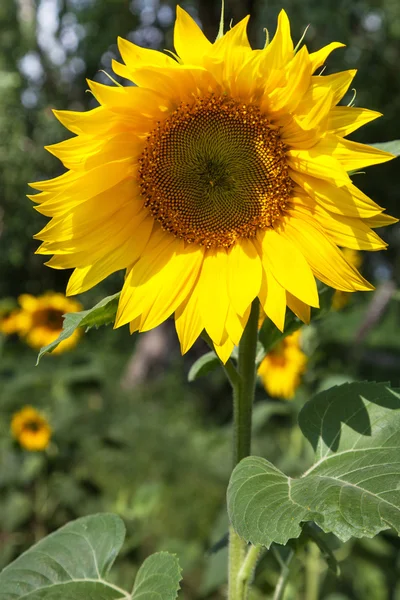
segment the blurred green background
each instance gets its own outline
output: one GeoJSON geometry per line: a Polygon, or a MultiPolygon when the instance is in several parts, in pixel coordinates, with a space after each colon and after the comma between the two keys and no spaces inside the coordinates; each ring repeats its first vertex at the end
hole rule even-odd
{"type": "MultiPolygon", "coordinates": [[[[121,584],[129,584],[142,560],[154,550],[167,549],[178,554],[184,569],[183,599],[223,599],[226,549],[210,553],[210,548],[226,534],[225,492],[230,470],[230,395],[222,373],[217,371],[189,386],[187,376],[191,363],[207,349],[200,340],[186,358],[181,357],[171,321],[150,334],[131,337],[127,329],[90,331],[73,353],[45,357],[35,369],[35,352],[16,339],[0,338],[0,568],[40,537],[75,517],[103,510],[120,513],[128,527],[128,539],[115,573],[121,584]],[[9,427],[12,414],[28,403],[46,412],[54,432],[49,450],[41,453],[27,453],[12,440],[9,427]]],[[[97,105],[87,90],[86,77],[108,84],[112,58],[119,59],[116,41],[118,35],[145,47],[172,49],[175,2],[152,0],[0,0],[0,302],[10,307],[21,293],[41,294],[49,290],[64,292],[69,273],[45,268],[43,258],[34,254],[37,244],[31,237],[42,228],[47,220],[36,212],[27,198],[27,182],[50,178],[63,172],[63,166],[42,147],[69,137],[50,109],[86,110],[97,105]]],[[[400,386],[399,270],[400,228],[397,224],[380,233],[389,244],[388,251],[365,256],[362,271],[378,287],[374,294],[356,294],[346,309],[308,327],[303,333],[304,350],[310,356],[307,373],[293,403],[272,399],[259,386],[254,420],[255,438],[254,451],[294,475],[301,473],[310,459],[310,452],[296,427],[296,416],[304,401],[316,390],[353,379],[391,381],[393,386],[400,386]]],[[[362,142],[380,142],[400,137],[400,6],[397,0],[346,0],[302,1],[226,0],[226,27],[251,12],[249,35],[254,45],[262,46],[265,26],[273,35],[279,10],[284,6],[291,20],[295,43],[310,23],[305,43],[312,51],[334,40],[346,43],[346,48],[335,52],[329,60],[326,73],[349,68],[358,68],[356,105],[381,111],[385,115],[352,137],[362,142]]],[[[350,543],[340,548],[330,539],[342,567],[339,579],[330,573],[313,548],[306,545],[299,553],[286,599],[367,600],[400,600],[400,541],[388,532],[373,540],[350,543]]],[[[391,162],[356,176],[355,183],[395,217],[399,217],[398,164],[391,162]]],[[[203,27],[210,40],[216,37],[220,7],[216,0],[181,3],[203,27]]],[[[266,568],[258,579],[254,598],[269,598],[280,569],[272,551],[263,558],[266,568]]],[[[117,274],[80,298],[85,308],[119,290],[123,274],[117,274]]]]}

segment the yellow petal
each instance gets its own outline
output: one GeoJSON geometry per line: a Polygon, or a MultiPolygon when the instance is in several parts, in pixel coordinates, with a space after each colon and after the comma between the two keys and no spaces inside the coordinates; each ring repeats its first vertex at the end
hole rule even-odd
{"type": "Polygon", "coordinates": [[[185,246],[185,242],[181,241],[177,244],[177,248],[175,253],[168,263],[167,268],[163,268],[161,272],[156,274],[153,281],[145,284],[141,292],[141,297],[143,298],[144,308],[141,321],[141,331],[149,330],[156,327],[174,313],[181,303],[190,294],[199,272],[201,268],[204,256],[204,249],[191,245],[185,246]],[[150,292],[153,291],[153,298],[150,292]]]}
{"type": "Polygon", "coordinates": [[[223,344],[225,340],[226,334],[224,327],[230,301],[228,295],[227,277],[228,269],[228,255],[224,249],[208,249],[205,255],[202,269],[198,283],[199,295],[199,306],[202,319],[205,329],[215,344],[223,344]]]}
{"type": "Polygon", "coordinates": [[[316,152],[326,153],[334,157],[344,167],[346,171],[352,171],[376,164],[384,163],[396,157],[393,154],[367,145],[351,141],[332,134],[328,134],[312,149],[316,152]]]}
{"type": "Polygon", "coordinates": [[[152,66],[162,68],[168,67],[176,65],[176,61],[170,56],[159,51],[154,50],[138,46],[118,36],[118,48],[121,54],[122,58],[129,70],[133,70],[141,67],[152,66]]]}
{"type": "Polygon", "coordinates": [[[324,64],[326,60],[333,50],[346,46],[344,44],[337,42],[332,42],[319,50],[310,54],[310,59],[312,67],[312,72],[313,72],[324,64]]]}
{"type": "Polygon", "coordinates": [[[344,136],[348,135],[362,126],[382,116],[379,112],[361,108],[341,106],[336,106],[331,109],[328,117],[327,128],[328,131],[332,131],[337,135],[344,136]]]}
{"type": "Polygon", "coordinates": [[[37,250],[36,254],[56,254],[46,264],[54,268],[71,268],[86,267],[97,262],[102,260],[109,253],[119,246],[124,244],[130,238],[135,239],[137,227],[140,227],[148,215],[147,211],[143,211],[129,221],[124,214],[114,222],[109,223],[107,228],[103,230],[101,236],[97,236],[95,231],[89,240],[85,238],[75,241],[73,245],[68,245],[53,243],[54,244],[45,243],[37,250]]]}
{"type": "Polygon", "coordinates": [[[382,213],[367,219],[365,219],[365,223],[371,227],[374,228],[384,227],[399,222],[399,219],[398,219],[387,214],[382,213]]]}
{"type": "Polygon", "coordinates": [[[317,205],[313,205],[313,201],[305,202],[306,197],[295,196],[297,197],[293,198],[294,208],[289,212],[294,215],[300,212],[310,219],[315,218],[324,230],[335,244],[339,246],[359,250],[364,250],[375,251],[385,249],[387,245],[374,231],[359,218],[353,218],[340,215],[333,215],[317,205]]]}
{"type": "Polygon", "coordinates": [[[331,287],[345,291],[371,290],[373,288],[345,259],[342,252],[329,239],[324,233],[322,229],[315,221],[313,222],[300,215],[296,215],[296,218],[290,217],[285,220],[285,225],[283,229],[283,235],[296,244],[303,254],[310,265],[316,277],[331,287]]]}
{"type": "Polygon", "coordinates": [[[76,134],[101,134],[120,126],[117,115],[112,114],[107,108],[100,106],[89,111],[83,111],[53,110],[53,113],[56,117],[67,129],[76,134]]]}
{"type": "Polygon", "coordinates": [[[366,218],[379,214],[383,209],[356,187],[352,184],[341,187],[337,187],[328,181],[309,176],[304,173],[291,172],[291,176],[293,180],[307,192],[307,194],[317,201],[322,206],[331,212],[348,216],[366,218]]]}
{"type": "Polygon", "coordinates": [[[286,12],[282,9],[279,14],[278,19],[278,23],[276,32],[272,40],[267,47],[265,57],[268,61],[269,69],[278,71],[288,63],[294,56],[294,49],[293,42],[291,38],[290,27],[290,23],[286,12]]]}
{"type": "Polygon", "coordinates": [[[177,333],[180,343],[182,355],[184,354],[189,350],[200,335],[204,328],[203,322],[200,314],[197,288],[197,284],[195,283],[192,290],[182,304],[175,310],[175,324],[177,333]]]}
{"type": "Polygon", "coordinates": [[[141,209],[143,205],[143,200],[135,190],[131,180],[126,180],[121,182],[109,189],[75,206],[73,212],[66,207],[65,213],[53,218],[34,238],[50,242],[55,240],[62,242],[89,235],[103,222],[108,220],[123,207],[130,206],[132,216],[136,215],[141,209]],[[110,202],[110,198],[115,198],[116,202],[110,202]]]}
{"type": "Polygon", "coordinates": [[[174,45],[176,51],[183,63],[190,64],[202,64],[203,58],[212,48],[212,43],[208,40],[199,27],[189,14],[179,6],[177,6],[177,13],[174,30],[174,45]]]}
{"type": "Polygon", "coordinates": [[[315,307],[319,307],[319,301],[317,288],[315,280],[311,270],[306,260],[299,249],[287,239],[281,235],[281,230],[268,229],[259,234],[259,237],[262,248],[262,253],[263,265],[270,269],[274,277],[282,287],[304,302],[315,307]]]}
{"type": "Polygon", "coordinates": [[[275,325],[280,331],[284,330],[286,307],[286,294],[284,289],[276,280],[269,269],[264,268],[262,282],[259,297],[261,306],[267,316],[275,325]]]}
{"type": "Polygon", "coordinates": [[[82,169],[88,156],[100,150],[105,143],[105,139],[97,139],[87,135],[82,135],[80,136],[71,138],[61,142],[45,147],[48,151],[62,161],[65,166],[69,169],[82,169]]]}
{"type": "Polygon", "coordinates": [[[323,154],[321,150],[315,146],[311,148],[302,150],[295,149],[287,151],[288,162],[288,166],[302,175],[312,176],[321,179],[327,179],[339,186],[350,184],[351,180],[343,167],[338,160],[328,154],[323,154]]]}
{"type": "Polygon", "coordinates": [[[164,97],[162,91],[156,92],[150,89],[134,86],[127,87],[106,85],[89,80],[87,80],[91,91],[98,102],[103,106],[107,107],[114,112],[120,109],[124,109],[132,114],[137,120],[140,115],[136,114],[142,111],[145,115],[150,114],[153,118],[156,122],[159,115],[156,113],[162,114],[161,108],[169,103],[164,97]]]}
{"type": "Polygon", "coordinates": [[[219,345],[214,343],[214,348],[217,355],[224,365],[227,362],[231,355],[235,344],[234,345],[233,341],[228,338],[227,338],[225,342],[223,344],[219,345]]]}
{"type": "Polygon", "coordinates": [[[250,54],[251,50],[246,31],[249,19],[249,15],[242,19],[242,20],[229,30],[212,45],[211,57],[223,59],[229,58],[232,52],[239,48],[244,50],[245,52],[242,56],[246,56],[246,51],[250,54]]]}
{"type": "MultiPolygon", "coordinates": [[[[69,185],[57,187],[54,191],[56,192],[52,198],[41,203],[35,210],[47,216],[56,216],[69,212],[72,208],[93,197],[113,187],[124,180],[132,177],[134,167],[131,158],[109,163],[105,169],[103,164],[89,171],[79,172],[79,177],[74,179],[69,185]]],[[[38,189],[42,189],[47,186],[47,182],[39,182],[33,185],[38,189]]]]}
{"type": "Polygon", "coordinates": [[[134,82],[133,73],[126,65],[120,63],[114,59],[112,59],[112,61],[111,65],[114,72],[121,77],[133,82],[134,82]]]}
{"type": "Polygon", "coordinates": [[[321,124],[322,121],[325,126],[324,120],[329,116],[331,111],[330,109],[332,102],[333,94],[331,89],[328,87],[322,89],[319,97],[306,115],[299,119],[301,126],[306,129],[311,129],[317,127],[321,124]]]}
{"type": "Polygon", "coordinates": [[[169,234],[164,232],[159,232],[155,237],[156,241],[152,247],[149,243],[141,258],[134,264],[127,277],[123,288],[116,320],[116,326],[120,326],[132,320],[141,314],[140,331],[146,331],[157,326],[169,317],[188,295],[196,279],[203,260],[204,250],[193,245],[185,245],[184,240],[177,240],[169,234]]]}
{"type": "Polygon", "coordinates": [[[243,315],[258,293],[261,285],[261,278],[262,272],[261,261],[257,251],[253,243],[250,239],[242,238],[239,242],[232,246],[228,253],[228,291],[233,307],[239,315],[243,315]]]}
{"type": "Polygon", "coordinates": [[[82,264],[77,264],[73,266],[86,266],[96,261],[106,253],[125,241],[143,221],[149,215],[145,209],[138,214],[133,213],[128,203],[119,209],[113,216],[113,218],[106,221],[97,227],[78,237],[73,237],[70,239],[59,242],[56,237],[54,241],[45,241],[37,251],[38,254],[76,255],[77,260],[83,253],[87,253],[87,260],[82,264]]]}
{"type": "Polygon", "coordinates": [[[343,97],[346,93],[350,85],[356,74],[357,70],[349,70],[325,76],[311,76],[311,84],[308,90],[304,95],[296,110],[296,114],[301,115],[307,115],[311,107],[320,96],[324,89],[329,88],[332,92],[332,106],[336,105],[343,97]]]}
{"type": "Polygon", "coordinates": [[[284,111],[290,113],[294,112],[297,106],[308,89],[310,84],[311,74],[311,66],[309,60],[308,52],[305,45],[299,50],[287,67],[287,84],[284,88],[280,88],[268,94],[265,100],[266,105],[274,112],[284,111]]]}
{"type": "Polygon", "coordinates": [[[246,310],[243,316],[238,315],[230,305],[225,323],[225,327],[229,338],[235,345],[238,345],[242,336],[243,332],[248,320],[250,313],[251,307],[249,306],[246,310]]]}
{"type": "Polygon", "coordinates": [[[309,305],[303,302],[288,292],[286,292],[286,301],[287,305],[290,309],[300,320],[306,324],[310,323],[311,314],[311,310],[309,305]]]}
{"type": "Polygon", "coordinates": [[[138,259],[145,248],[150,236],[153,225],[153,220],[147,217],[141,224],[124,243],[118,246],[114,249],[106,253],[103,258],[91,265],[75,269],[69,280],[66,292],[67,296],[79,294],[84,292],[91,288],[114,272],[126,268],[138,259]]]}

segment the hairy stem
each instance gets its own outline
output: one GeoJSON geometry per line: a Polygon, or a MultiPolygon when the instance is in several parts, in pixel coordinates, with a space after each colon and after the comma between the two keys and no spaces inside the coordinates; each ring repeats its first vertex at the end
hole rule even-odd
{"type": "MultiPolygon", "coordinates": [[[[251,453],[251,448],[252,411],[256,378],[256,353],[258,334],[259,303],[257,298],[252,305],[250,316],[239,345],[237,374],[238,376],[233,383],[233,419],[234,423],[233,440],[233,468],[242,460],[251,453]]],[[[239,582],[239,573],[245,574],[243,570],[248,554],[246,555],[246,542],[239,537],[231,527],[229,542],[229,581],[228,596],[229,600],[245,600],[251,575],[243,580],[241,586],[239,582]]],[[[253,557],[252,553],[249,559],[253,557]]]]}
{"type": "Polygon", "coordinates": [[[238,597],[244,600],[248,600],[249,587],[253,579],[255,569],[259,558],[263,549],[261,546],[255,546],[251,545],[248,550],[237,577],[237,583],[238,597]]]}

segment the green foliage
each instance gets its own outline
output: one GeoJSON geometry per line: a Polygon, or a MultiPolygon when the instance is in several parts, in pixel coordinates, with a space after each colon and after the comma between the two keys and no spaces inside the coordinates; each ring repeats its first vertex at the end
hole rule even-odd
{"type": "Polygon", "coordinates": [[[121,519],[115,515],[105,513],[81,518],[68,524],[39,542],[3,570],[0,574],[0,600],[16,600],[20,598],[28,598],[32,600],[85,600],[92,598],[99,600],[112,600],[117,598],[155,600],[161,597],[165,600],[174,600],[177,596],[181,574],[177,558],[165,552],[158,553],[149,557],[139,569],[132,594],[123,590],[107,580],[111,568],[122,546],[125,535],[125,528],[121,519]]]}
{"type": "Polygon", "coordinates": [[[61,342],[68,338],[80,327],[84,328],[87,331],[94,327],[97,328],[103,325],[107,325],[114,322],[115,317],[117,310],[119,297],[119,293],[107,297],[102,300],[92,308],[87,310],[64,315],[63,329],[58,338],[40,350],[37,359],[37,365],[45,353],[51,353],[61,342]]]}
{"type": "Polygon", "coordinates": [[[393,154],[393,155],[398,156],[400,155],[400,140],[392,140],[394,141],[390,141],[381,143],[376,143],[372,144],[373,146],[377,148],[393,154]]]}
{"type": "Polygon", "coordinates": [[[192,366],[189,371],[188,376],[188,381],[190,382],[194,381],[200,377],[204,376],[219,366],[220,362],[214,351],[210,351],[199,358],[192,366]]]}
{"type": "Polygon", "coordinates": [[[255,544],[262,544],[268,547],[274,542],[284,544],[301,533],[301,522],[314,521],[326,532],[331,532],[344,542],[351,537],[371,537],[390,526],[400,532],[400,494],[397,489],[400,475],[400,395],[382,384],[354,383],[336,387],[317,395],[304,406],[299,417],[300,428],[315,450],[315,462],[300,479],[291,479],[264,458],[252,457],[243,460],[233,472],[228,491],[228,508],[231,521],[239,535],[255,544]]]}
{"type": "Polygon", "coordinates": [[[181,571],[178,560],[173,556],[166,552],[161,552],[148,557],[139,570],[136,578],[131,600],[158,600],[161,598],[164,600],[174,600],[180,588],[179,583],[181,579],[181,571]]]}

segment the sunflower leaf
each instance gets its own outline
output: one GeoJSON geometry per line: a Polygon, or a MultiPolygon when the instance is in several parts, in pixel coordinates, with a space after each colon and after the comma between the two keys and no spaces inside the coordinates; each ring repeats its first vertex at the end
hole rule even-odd
{"type": "Polygon", "coordinates": [[[352,383],[332,388],[317,395],[304,406],[299,417],[300,428],[315,450],[315,464],[297,480],[289,477],[263,458],[251,457],[245,459],[234,469],[228,489],[228,512],[233,526],[240,536],[254,544],[269,546],[273,543],[286,544],[288,540],[300,536],[302,522],[313,521],[326,533],[333,533],[343,542],[352,537],[372,537],[381,531],[391,527],[400,533],[400,390],[393,390],[384,384],[364,383],[352,383]]]}
{"type": "Polygon", "coordinates": [[[134,587],[132,594],[132,600],[140,599],[145,600],[175,600],[180,589],[181,571],[178,560],[175,556],[166,552],[159,552],[148,557],[141,566],[137,574],[134,587]]]}
{"type": "Polygon", "coordinates": [[[71,522],[40,541],[20,556],[0,573],[0,600],[16,600],[21,597],[31,600],[44,600],[48,598],[54,600],[82,599],[93,597],[100,600],[109,600],[122,597],[121,590],[106,581],[106,577],[122,545],[125,535],[125,528],[121,519],[115,515],[104,513],[81,518],[71,522]]]}
{"type": "Polygon", "coordinates": [[[132,593],[124,590],[107,580],[108,574],[123,543],[125,535],[125,528],[121,519],[116,515],[104,513],[84,517],[71,522],[43,539],[19,557],[0,573],[0,600],[78,600],[94,599],[99,600],[136,600],[139,596],[141,600],[176,600],[182,573],[177,558],[166,552],[155,553],[146,559],[138,572],[132,593]]]}
{"type": "Polygon", "coordinates": [[[377,148],[390,153],[396,156],[400,156],[400,140],[394,140],[390,141],[381,143],[376,143],[370,144],[373,146],[377,148]]]}
{"type": "Polygon", "coordinates": [[[191,367],[188,374],[188,381],[191,382],[207,374],[216,368],[221,364],[219,360],[214,351],[210,351],[205,354],[195,361],[195,362],[191,367]]]}
{"type": "Polygon", "coordinates": [[[99,326],[106,325],[114,322],[117,310],[119,297],[119,293],[106,297],[93,307],[85,311],[64,314],[63,328],[59,336],[49,344],[41,348],[38,354],[37,363],[38,364],[43,355],[47,353],[51,353],[61,342],[69,338],[75,332],[77,328],[82,327],[87,331],[94,327],[98,328],[99,326]]]}

